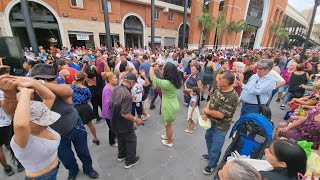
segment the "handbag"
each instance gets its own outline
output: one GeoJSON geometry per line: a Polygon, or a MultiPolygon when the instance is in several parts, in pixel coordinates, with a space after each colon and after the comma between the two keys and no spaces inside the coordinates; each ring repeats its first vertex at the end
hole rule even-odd
{"type": "Polygon", "coordinates": [[[267,105],[262,105],[260,101],[260,95],[256,95],[259,107],[259,111],[258,113],[263,115],[264,116],[268,119],[271,120],[271,117],[272,115],[270,107],[267,105]]]}

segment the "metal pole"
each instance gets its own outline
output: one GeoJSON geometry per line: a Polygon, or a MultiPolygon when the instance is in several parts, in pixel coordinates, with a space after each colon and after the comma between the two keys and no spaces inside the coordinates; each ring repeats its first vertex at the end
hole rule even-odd
{"type": "Polygon", "coordinates": [[[106,38],[106,45],[109,52],[113,51],[112,50],[112,45],[111,41],[110,28],[108,9],[108,5],[107,0],[102,0],[102,3],[104,15],[105,24],[106,38]]]}
{"type": "Polygon", "coordinates": [[[155,40],[154,42],[155,38],[155,22],[154,24],[155,18],[155,0],[151,0],[151,47],[154,52],[155,48],[155,40]]]}
{"type": "Polygon", "coordinates": [[[26,23],[26,28],[29,39],[32,49],[33,52],[37,55],[38,55],[39,49],[38,50],[38,45],[35,33],[33,27],[31,18],[28,6],[28,4],[27,0],[20,0],[21,8],[24,17],[25,25],[26,23]]]}
{"type": "Polygon", "coordinates": [[[316,12],[320,2],[318,1],[320,0],[315,0],[315,3],[312,16],[308,31],[306,39],[303,50],[302,55],[301,53],[300,60],[302,61],[306,52],[306,50],[308,47],[310,37],[311,33],[314,23],[316,12]]]}
{"type": "Polygon", "coordinates": [[[185,43],[186,37],[186,32],[187,22],[186,24],[187,18],[187,12],[188,4],[188,0],[185,0],[184,8],[184,12],[183,27],[183,31],[182,44],[182,48],[185,48],[186,46],[186,41],[185,43]]]}

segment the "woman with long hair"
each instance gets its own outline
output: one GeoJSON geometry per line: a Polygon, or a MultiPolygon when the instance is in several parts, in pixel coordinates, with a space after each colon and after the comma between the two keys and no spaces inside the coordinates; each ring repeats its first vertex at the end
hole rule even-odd
{"type": "Polygon", "coordinates": [[[97,120],[98,121],[102,119],[99,115],[98,110],[99,106],[101,110],[102,104],[102,100],[103,82],[102,77],[100,73],[99,73],[94,65],[87,65],[84,70],[84,72],[86,76],[84,83],[85,86],[88,87],[91,93],[91,101],[93,108],[94,116],[97,120]]]}
{"type": "Polygon", "coordinates": [[[111,127],[111,95],[114,87],[118,84],[118,80],[115,74],[111,72],[107,72],[102,75],[103,78],[106,82],[107,83],[103,90],[102,99],[102,113],[103,119],[104,117],[109,128],[109,142],[110,146],[117,147],[118,145],[116,142],[116,135],[113,131],[111,127]]]}
{"type": "Polygon", "coordinates": [[[154,86],[155,87],[159,87],[162,89],[162,93],[161,118],[166,128],[166,135],[162,135],[162,144],[163,144],[169,147],[173,147],[172,139],[173,131],[172,124],[176,117],[179,110],[179,104],[177,96],[178,89],[180,88],[182,84],[180,76],[178,71],[176,67],[171,63],[166,63],[164,67],[163,75],[163,79],[159,79],[155,76],[154,69],[154,63],[150,68],[150,79],[151,79],[154,86]]]}
{"type": "Polygon", "coordinates": [[[72,85],[70,85],[74,92],[72,96],[72,98],[74,105],[75,109],[77,110],[80,117],[84,125],[87,125],[90,130],[91,134],[93,135],[93,139],[92,142],[98,145],[100,144],[98,137],[97,139],[96,131],[95,127],[92,122],[92,119],[94,119],[94,113],[92,109],[89,105],[88,102],[91,98],[91,93],[89,89],[85,86],[84,85],[85,75],[82,71],[75,73],[75,77],[73,82],[72,85]]]}
{"type": "Polygon", "coordinates": [[[273,166],[273,170],[269,171],[259,171],[263,179],[298,179],[298,173],[304,175],[306,171],[307,157],[305,152],[302,147],[301,147],[296,143],[289,140],[276,140],[271,143],[270,147],[265,149],[265,159],[273,166]]]}
{"type": "Polygon", "coordinates": [[[293,98],[301,98],[303,95],[305,90],[300,86],[302,85],[306,85],[310,80],[310,78],[307,72],[304,71],[304,65],[302,64],[298,64],[295,71],[292,74],[291,72],[290,80],[290,84],[288,88],[288,92],[286,94],[284,98],[283,103],[280,107],[280,109],[284,110],[285,108],[285,104],[287,104],[293,98]]]}
{"type": "Polygon", "coordinates": [[[208,102],[212,94],[214,89],[215,78],[215,74],[217,70],[216,65],[212,60],[213,58],[211,54],[210,53],[207,57],[207,59],[204,65],[204,72],[202,84],[201,95],[201,101],[203,101],[206,99],[202,96],[204,96],[205,92],[208,88],[207,86],[209,85],[209,93],[207,99],[208,102]]]}

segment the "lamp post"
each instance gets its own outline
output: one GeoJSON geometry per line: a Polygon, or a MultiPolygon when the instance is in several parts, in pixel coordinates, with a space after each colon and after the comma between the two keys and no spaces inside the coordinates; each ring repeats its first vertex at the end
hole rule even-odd
{"type": "Polygon", "coordinates": [[[186,25],[187,17],[187,12],[188,4],[188,0],[185,0],[184,7],[184,12],[183,27],[183,31],[182,44],[182,48],[185,48],[186,46],[186,41],[185,43],[186,35],[186,27],[187,23],[186,25]]]}
{"type": "Polygon", "coordinates": [[[304,44],[303,51],[300,57],[301,62],[302,61],[306,52],[306,50],[308,47],[310,37],[311,33],[314,23],[316,13],[317,9],[318,5],[319,7],[320,1],[320,0],[315,0],[315,2],[312,16],[309,26],[309,27],[306,39],[304,44]]]}
{"type": "Polygon", "coordinates": [[[37,56],[39,51],[38,46],[38,45],[35,33],[32,22],[30,14],[28,5],[28,1],[26,0],[20,0],[21,8],[24,17],[25,25],[26,23],[26,28],[28,36],[32,49],[32,50],[36,55],[37,56]]]}
{"type": "Polygon", "coordinates": [[[153,52],[155,49],[155,40],[154,42],[155,38],[154,40],[155,36],[155,22],[154,24],[155,16],[155,0],[151,0],[151,47],[153,52]]]}
{"type": "Polygon", "coordinates": [[[106,36],[106,45],[109,52],[113,51],[112,50],[111,38],[110,31],[109,15],[108,8],[108,4],[107,0],[102,0],[103,11],[104,15],[105,26],[106,36]]]}

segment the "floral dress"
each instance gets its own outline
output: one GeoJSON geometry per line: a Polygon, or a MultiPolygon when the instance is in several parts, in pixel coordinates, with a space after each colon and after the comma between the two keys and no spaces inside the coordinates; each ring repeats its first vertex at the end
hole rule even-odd
{"type": "Polygon", "coordinates": [[[320,121],[315,121],[315,117],[320,114],[320,102],[319,102],[314,109],[308,111],[307,114],[307,120],[298,126],[287,131],[283,133],[280,133],[280,136],[285,137],[289,139],[293,139],[297,141],[304,140],[308,141],[313,143],[312,149],[317,149],[319,148],[320,140],[320,121]]]}

